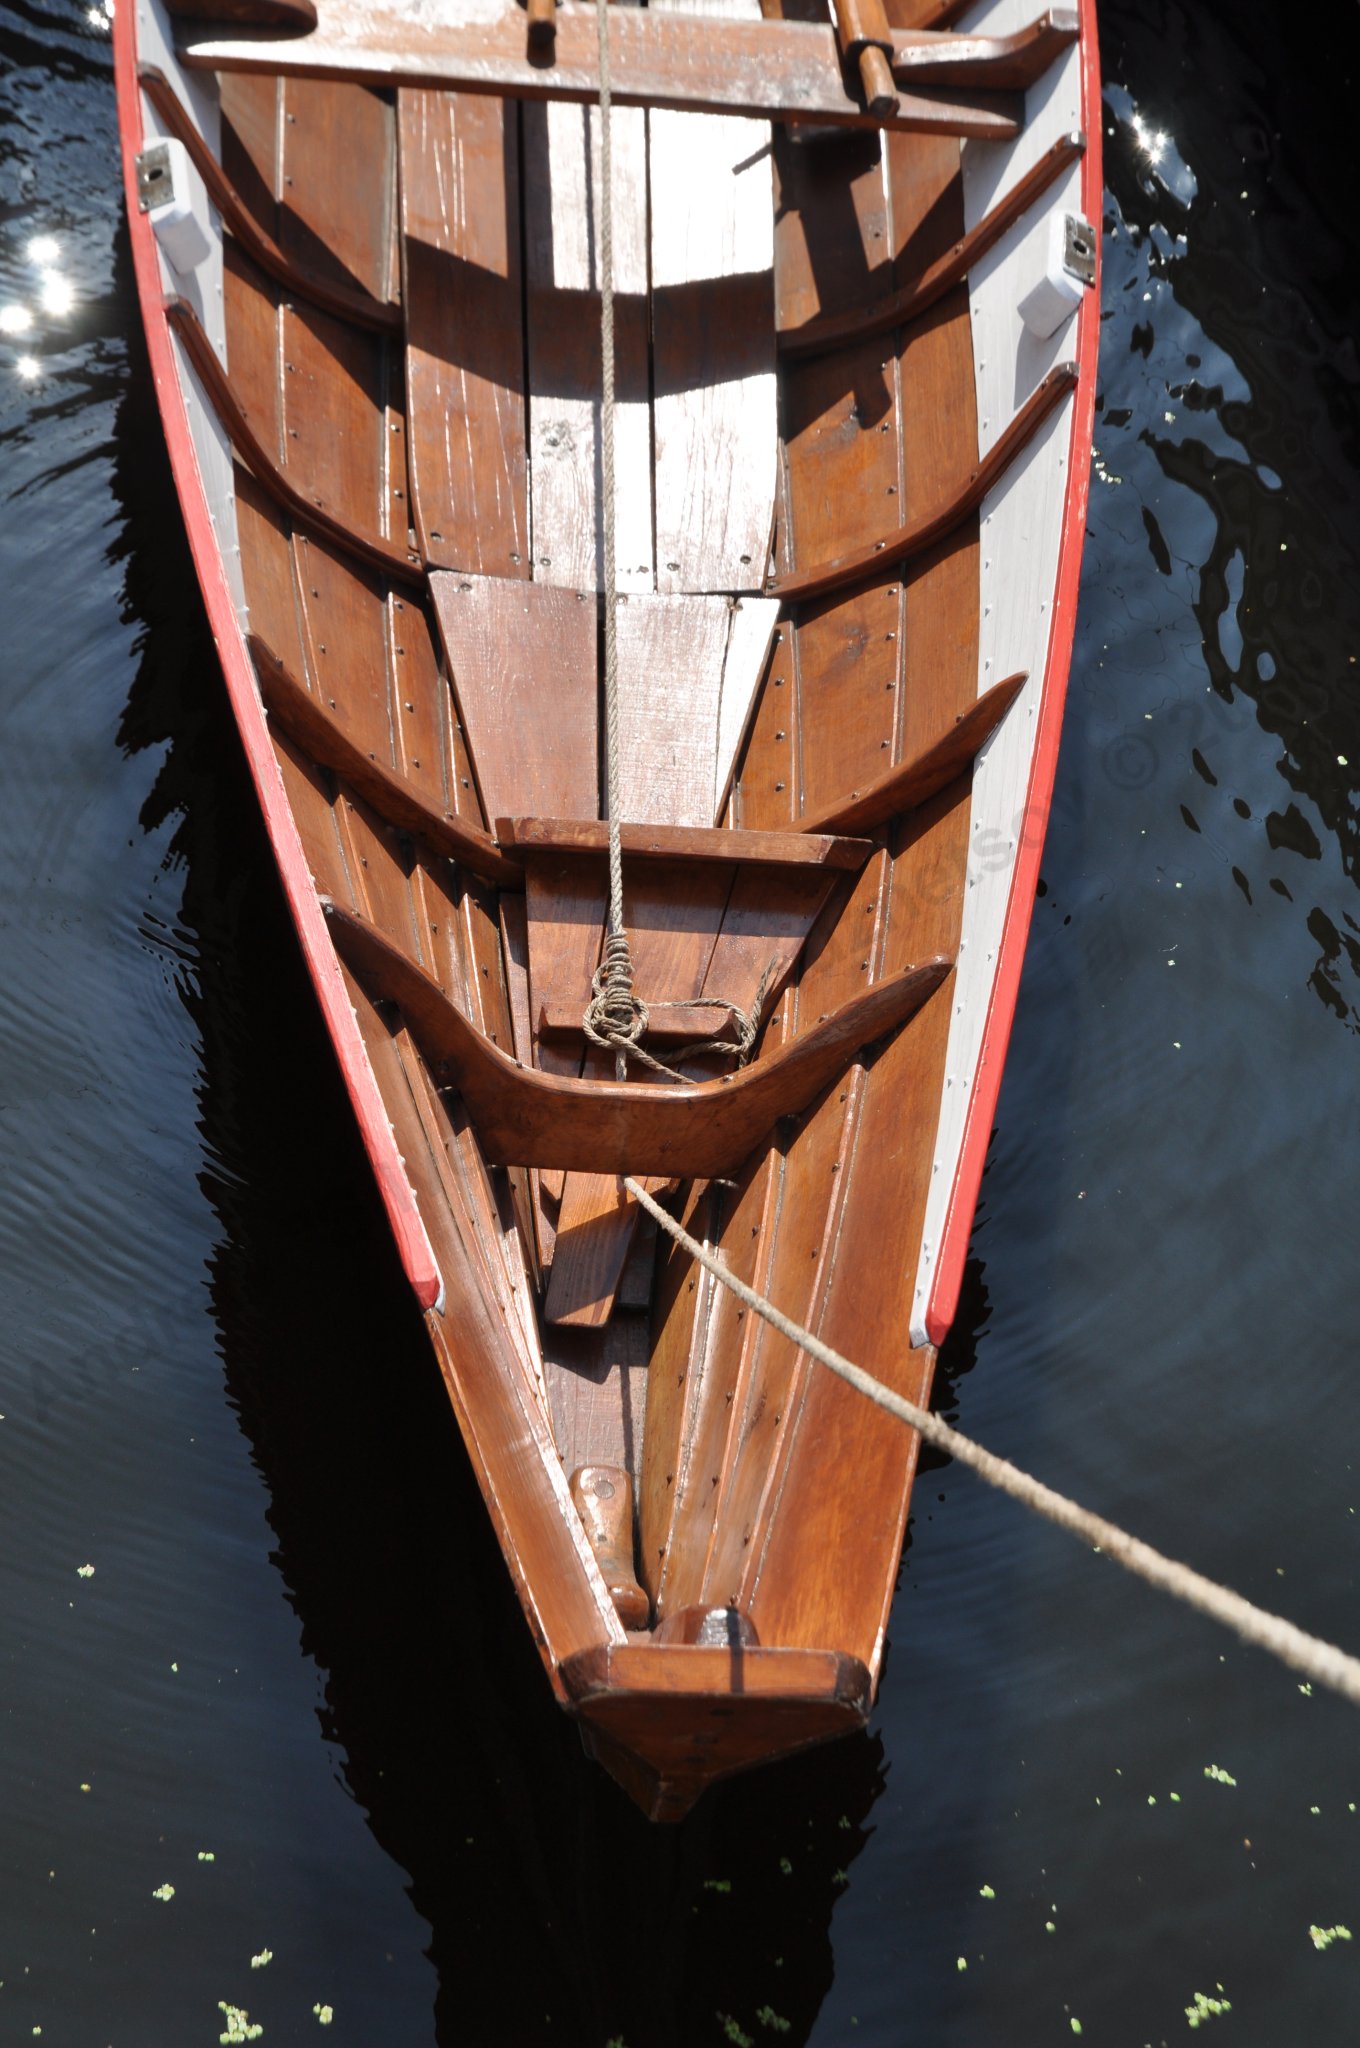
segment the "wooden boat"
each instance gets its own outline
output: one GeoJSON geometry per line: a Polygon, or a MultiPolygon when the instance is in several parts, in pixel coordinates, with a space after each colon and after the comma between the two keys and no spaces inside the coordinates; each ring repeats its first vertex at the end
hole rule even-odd
{"type": "Polygon", "coordinates": [[[838,0],[831,17],[776,0],[667,0],[610,10],[618,731],[612,744],[627,929],[655,1067],[615,1061],[583,1032],[608,910],[602,719],[601,128],[596,14],[570,0],[406,0],[132,0],[117,13],[117,74],[136,275],[167,438],[203,593],[288,902],[404,1264],[552,1687],[594,1752],[651,1816],[676,1818],[713,1779],[863,1725],[878,1680],[917,1440],[767,1327],[642,1214],[619,1177],[635,1175],[736,1274],[895,1389],[924,1404],[959,1283],[1020,973],[1073,635],[1094,390],[1100,120],[1093,16],[984,0],[970,13],[930,0],[838,0]]]}

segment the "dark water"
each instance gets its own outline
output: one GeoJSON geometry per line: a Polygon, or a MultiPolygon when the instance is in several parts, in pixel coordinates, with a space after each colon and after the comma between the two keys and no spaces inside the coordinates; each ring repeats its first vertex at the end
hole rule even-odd
{"type": "MultiPolygon", "coordinates": [[[[1165,2043],[1205,2026],[1241,2048],[1354,2042],[1360,2032],[1360,1720],[942,1467],[922,1479],[882,1700],[869,1737],[716,1794],[682,1831],[650,1832],[578,1754],[544,1689],[401,1284],[295,960],[226,712],[159,448],[121,223],[108,38],[59,0],[0,5],[0,303],[37,304],[32,237],[54,234],[76,303],[0,340],[0,1122],[0,2040],[76,2048],[190,2048],[230,2031],[222,2004],[246,2009],[266,2044],[818,2044],[1165,2043]]],[[[1071,704],[1042,892],[944,1405],[980,1438],[1311,1629],[1360,1645],[1360,1349],[1357,1345],[1360,677],[1360,420],[1350,83],[1343,51],[1296,9],[1123,0],[1106,7],[1106,307],[1098,454],[1071,704]]]]}

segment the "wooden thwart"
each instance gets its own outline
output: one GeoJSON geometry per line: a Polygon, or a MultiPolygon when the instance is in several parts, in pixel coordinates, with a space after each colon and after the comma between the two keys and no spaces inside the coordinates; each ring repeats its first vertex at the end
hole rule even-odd
{"type": "Polygon", "coordinates": [[[428,975],[367,919],[332,902],[323,903],[338,951],[375,997],[397,1003],[425,1055],[460,1092],[487,1161],[613,1173],[656,1173],[685,1178],[732,1174],[781,1118],[799,1113],[838,1076],[861,1048],[906,1023],[948,975],[953,962],[939,955],[870,986],[786,1044],[725,1080],[694,1084],[591,1082],[525,1069],[482,1036],[428,975]]]}
{"type": "MultiPolygon", "coordinates": [[[[910,73],[914,89],[901,93],[895,113],[870,114],[846,89],[835,33],[829,23],[734,19],[615,7],[609,27],[612,98],[616,104],[1005,140],[1020,133],[1023,111],[1018,97],[988,87],[1016,73],[1017,57],[1002,41],[893,31],[892,68],[910,73]],[[936,77],[948,78],[952,99],[930,90],[936,77]]],[[[593,6],[560,5],[552,43],[529,43],[524,12],[512,6],[494,20],[427,25],[398,6],[365,0],[320,0],[317,30],[289,40],[185,34],[180,55],[191,68],[324,77],[381,87],[420,86],[508,97],[596,102],[599,94],[597,27],[593,6]]]]}
{"type": "MultiPolygon", "coordinates": [[[[620,838],[624,858],[790,866],[818,866],[853,871],[861,868],[873,849],[871,841],[801,832],[748,831],[645,824],[621,823],[620,838]]],[[[498,817],[495,822],[496,837],[504,853],[518,859],[546,853],[607,856],[610,830],[605,821],[515,817],[498,817]]]]}
{"type": "Polygon", "coordinates": [[[875,543],[810,568],[771,579],[769,591],[786,602],[815,598],[852,586],[895,567],[946,536],[979,506],[1056,407],[1078,383],[1078,364],[1066,361],[1050,370],[987,454],[954,492],[939,504],[875,543]]]}
{"type": "Polygon", "coordinates": [[[813,833],[840,830],[867,831],[924,802],[962,773],[994,730],[1027,680],[1028,671],[1019,672],[991,686],[959,720],[911,759],[890,770],[863,789],[805,818],[804,827],[813,833]]]}

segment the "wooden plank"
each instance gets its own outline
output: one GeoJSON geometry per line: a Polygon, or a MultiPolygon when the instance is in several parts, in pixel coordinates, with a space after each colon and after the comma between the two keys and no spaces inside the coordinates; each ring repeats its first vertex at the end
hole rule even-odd
{"type": "Polygon", "coordinates": [[[277,156],[279,180],[278,240],[285,257],[343,282],[351,280],[377,301],[390,298],[400,267],[395,242],[395,149],[394,114],[389,95],[350,84],[294,75],[281,79],[277,156]]]}
{"type": "MultiPolygon", "coordinates": [[[[722,1013],[705,1007],[677,1005],[652,1012],[646,1041],[650,1047],[659,1042],[675,1045],[690,1040],[724,1037],[735,1046],[736,1038],[730,1012],[725,1018],[722,1013]]],[[[580,1037],[582,1033],[582,1015],[580,1007],[559,1003],[551,1007],[544,1006],[535,1021],[539,1037],[580,1037]]]]}
{"type": "Polygon", "coordinates": [[[975,226],[908,281],[868,310],[824,312],[796,327],[779,327],[778,340],[779,355],[791,358],[815,355],[860,342],[917,318],[967,275],[1085,149],[1085,137],[1077,130],[1060,137],[975,226]]]}
{"type": "MultiPolygon", "coordinates": [[[[660,592],[759,590],[769,553],[778,449],[773,292],[773,214],[769,127],[735,115],[694,116],[654,110],[649,119],[657,585],[660,592]]],[[[677,17],[671,0],[657,0],[651,12],[659,24],[677,17]]],[[[739,11],[759,23],[757,0],[737,0],[739,11]]],[[[725,29],[733,20],[727,13],[707,25],[725,29]]]]}
{"type": "Polygon", "coordinates": [[[775,601],[748,597],[737,607],[724,597],[709,595],[651,595],[633,598],[617,612],[620,701],[620,815],[627,820],[700,827],[713,824],[719,815],[762,668],[778,608],[775,601]]]}
{"type": "Polygon", "coordinates": [[[487,1159],[497,1162],[563,1166],[573,1170],[692,1177],[730,1174],[745,1161],[779,1118],[798,1114],[844,1069],[862,1047],[897,1030],[925,1004],[951,971],[952,963],[941,956],[889,976],[853,997],[792,1040],[731,1077],[706,1083],[599,1083],[524,1069],[482,1035],[421,968],[368,919],[332,901],[324,905],[337,948],[378,997],[398,1003],[426,1055],[462,1094],[487,1159]]]}
{"type": "Polygon", "coordinates": [[[518,108],[492,99],[407,90],[398,97],[403,288],[407,325],[406,363],[413,521],[424,559],[433,565],[506,578],[527,578],[530,574],[523,357],[518,108]]]}
{"type": "Polygon", "coordinates": [[[729,635],[720,706],[713,823],[721,822],[735,778],[738,761],[753,718],[758,692],[765,677],[780,609],[774,601],[746,596],[736,599],[729,616],[729,635]]]}
{"type": "Polygon", "coordinates": [[[768,587],[786,603],[823,596],[889,572],[955,530],[980,504],[1058,405],[1073,391],[1079,375],[1076,362],[1063,362],[1047,372],[985,456],[955,482],[945,486],[936,500],[911,519],[867,545],[802,569],[773,576],[768,587]]]}
{"type": "MultiPolygon", "coordinates": [[[[137,80],[165,130],[183,144],[232,236],[242,243],[254,261],[287,289],[351,322],[388,332],[400,331],[403,323],[400,306],[377,298],[359,286],[330,277],[316,265],[282,250],[269,226],[257,216],[207,144],[164,72],[153,65],[140,65],[137,80]]],[[[224,92],[223,117],[223,155],[226,160],[228,111],[224,92]]]]}
{"type": "MultiPolygon", "coordinates": [[[[548,101],[524,109],[525,252],[533,573],[535,580],[575,590],[597,590],[603,586],[603,534],[599,500],[601,371],[600,301],[597,263],[601,200],[598,109],[548,101]]],[[[616,583],[620,591],[650,591],[653,586],[651,410],[649,381],[646,115],[639,109],[618,109],[612,124],[612,206],[616,389],[615,420],[616,583]]]]}
{"type": "MultiPolygon", "coordinates": [[[[858,870],[873,849],[867,840],[791,832],[682,827],[628,823],[621,825],[620,836],[624,857],[639,861],[752,864],[773,867],[825,867],[837,870],[858,870]]],[[[586,818],[496,816],[496,840],[508,856],[525,859],[548,853],[598,857],[608,853],[609,832],[607,822],[586,818]]]]}
{"type": "Polygon", "coordinates": [[[790,869],[774,873],[745,867],[737,873],[701,989],[703,996],[734,1002],[749,1016],[763,985],[760,1008],[765,1019],[771,1015],[808,935],[837,880],[831,871],[790,869]]]}
{"type": "Polygon", "coordinates": [[[598,813],[598,707],[595,603],[573,591],[500,579],[431,572],[430,590],[487,818],[531,802],[593,816],[598,813]]]}
{"type": "MultiPolygon", "coordinates": [[[[902,94],[896,115],[870,116],[845,88],[833,29],[816,23],[702,19],[688,14],[619,9],[610,19],[612,91],[615,104],[767,119],[1007,140],[1018,134],[1024,109],[1007,95],[920,91],[902,94]]],[[[596,102],[599,89],[594,7],[560,4],[551,55],[529,49],[523,12],[513,7],[489,21],[440,22],[436,32],[403,7],[366,0],[319,0],[319,29],[290,41],[185,33],[179,50],[186,67],[224,72],[257,70],[494,96],[596,102]]]]}
{"type": "Polygon", "coordinates": [[[270,452],[268,444],[237,397],[236,392],[189,301],[177,297],[166,301],[165,314],[182,344],[212,408],[236,450],[262,484],[289,513],[368,566],[407,584],[423,581],[421,566],[405,548],[392,545],[375,532],[356,527],[315,499],[270,452]]]}
{"type": "Polygon", "coordinates": [[[566,1472],[587,1464],[611,1464],[635,1475],[642,1458],[648,1341],[646,1315],[624,1313],[602,1331],[547,1327],[543,1331],[544,1357],[558,1454],[566,1472]]]}
{"type": "Polygon", "coordinates": [[[544,1318],[550,1324],[588,1328],[602,1327],[609,1320],[639,1214],[637,1206],[624,1192],[616,1175],[568,1173],[558,1221],[552,1266],[544,1306],[544,1318]]]}

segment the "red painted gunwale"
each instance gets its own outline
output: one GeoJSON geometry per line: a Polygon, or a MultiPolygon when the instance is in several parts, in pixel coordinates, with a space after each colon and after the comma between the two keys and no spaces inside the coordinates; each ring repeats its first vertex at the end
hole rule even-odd
{"type": "Polygon", "coordinates": [[[368,1059],[278,769],[253,668],[227,581],[192,437],[174,345],[163,307],[165,292],[154,231],[137,204],[135,160],[144,143],[143,105],[139,86],[135,0],[125,0],[117,9],[113,30],[116,88],[125,190],[137,289],[160,414],[192,555],[233,710],[294,924],[397,1244],[403,1269],[423,1310],[440,1306],[442,1279],[368,1059]]]}

